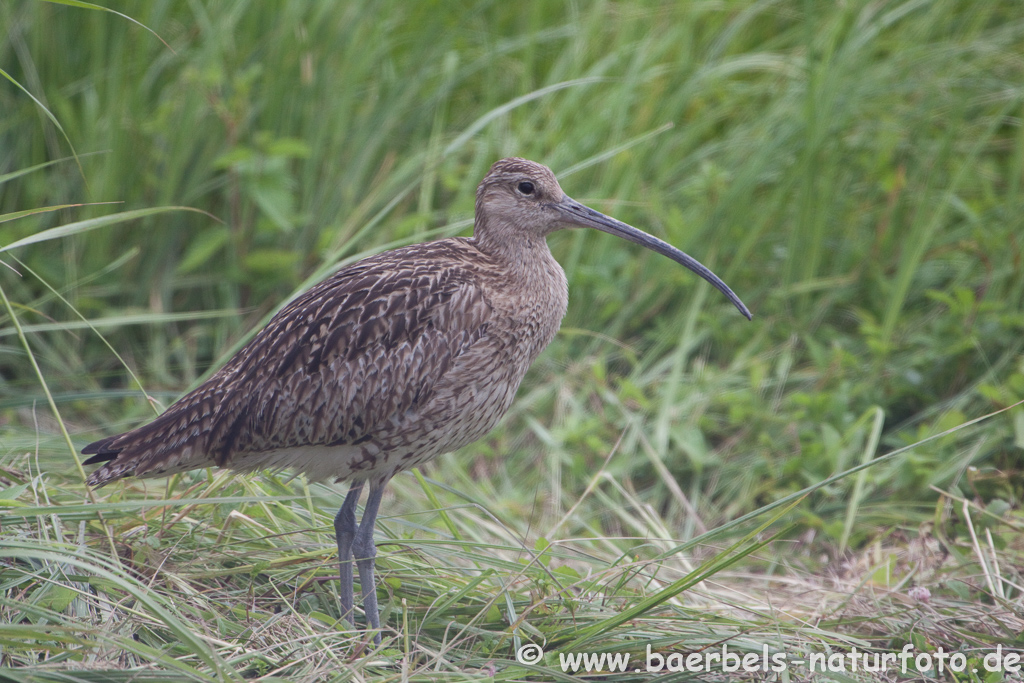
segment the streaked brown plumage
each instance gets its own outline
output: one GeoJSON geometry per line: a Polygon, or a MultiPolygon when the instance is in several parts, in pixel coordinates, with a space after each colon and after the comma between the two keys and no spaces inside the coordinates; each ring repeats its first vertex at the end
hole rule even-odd
{"type": "Polygon", "coordinates": [[[707,269],[664,242],[584,207],[566,196],[547,167],[512,157],[496,162],[478,188],[474,237],[445,239],[386,252],[347,267],[294,300],[217,373],[148,425],[89,444],[82,453],[94,455],[85,464],[104,463],[87,481],[97,487],[126,476],[155,477],[213,465],[239,470],[289,468],[317,479],[351,479],[353,486],[335,522],[342,573],[342,613],[349,619],[353,601],[351,559],[358,565],[368,621],[378,629],[373,578],[373,525],[383,486],[396,473],[474,441],[486,434],[507,410],[528,367],[552,339],[566,311],[568,292],[564,273],[547,248],[546,235],[561,227],[594,227],[642,244],[691,268],[726,294],[745,315],[750,315],[738,298],[707,269]],[[354,510],[364,481],[371,487],[361,526],[355,526],[354,510]]]}
{"type": "Polygon", "coordinates": [[[485,292],[481,282],[500,279],[501,269],[466,238],[455,238],[389,251],[346,268],[296,299],[215,375],[152,422],[133,431],[89,445],[85,452],[106,456],[118,451],[118,457],[90,475],[89,484],[102,485],[125,475],[160,476],[214,465],[244,470],[290,466],[317,479],[384,478],[442,452],[459,448],[489,430],[508,406],[525,369],[554,333],[565,308],[566,290],[540,292],[528,308],[512,311],[508,296],[485,292]],[[530,326],[539,328],[525,343],[514,343],[530,326]],[[459,424],[460,417],[472,418],[472,424],[459,424]]]}

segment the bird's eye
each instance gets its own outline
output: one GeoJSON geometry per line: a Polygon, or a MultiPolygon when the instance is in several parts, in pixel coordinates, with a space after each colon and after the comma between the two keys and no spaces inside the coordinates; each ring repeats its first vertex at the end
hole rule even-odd
{"type": "Polygon", "coordinates": [[[528,181],[523,181],[518,184],[517,188],[519,192],[525,195],[532,195],[535,191],[535,187],[533,183],[528,181]]]}

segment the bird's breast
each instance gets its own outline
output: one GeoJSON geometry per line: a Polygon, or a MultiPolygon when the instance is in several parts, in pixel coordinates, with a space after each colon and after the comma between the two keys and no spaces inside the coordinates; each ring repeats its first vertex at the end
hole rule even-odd
{"type": "Polygon", "coordinates": [[[555,336],[566,311],[568,298],[566,278],[563,270],[545,248],[543,253],[529,260],[531,267],[494,272],[480,280],[491,309],[486,322],[486,332],[464,350],[435,388],[430,400],[407,417],[416,426],[408,432],[418,444],[416,458],[427,452],[442,452],[459,448],[482,437],[494,427],[510,407],[520,384],[531,364],[555,336]]]}
{"type": "Polygon", "coordinates": [[[536,255],[509,269],[507,280],[495,280],[491,292],[491,302],[495,309],[493,318],[497,334],[505,335],[524,364],[522,374],[555,336],[566,313],[568,301],[568,288],[565,273],[543,242],[543,248],[536,255]]]}

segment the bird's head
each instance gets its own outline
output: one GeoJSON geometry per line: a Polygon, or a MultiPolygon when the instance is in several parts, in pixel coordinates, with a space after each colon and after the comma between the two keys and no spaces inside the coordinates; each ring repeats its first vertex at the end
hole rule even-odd
{"type": "Polygon", "coordinates": [[[562,190],[553,173],[546,166],[520,158],[505,158],[496,162],[477,188],[475,235],[479,242],[509,246],[517,240],[541,240],[555,230],[574,227],[588,227],[615,235],[666,256],[696,273],[724,294],[748,320],[752,317],[748,309],[726,284],[701,263],[669,244],[638,229],[594,210],[568,197],[562,190]]]}

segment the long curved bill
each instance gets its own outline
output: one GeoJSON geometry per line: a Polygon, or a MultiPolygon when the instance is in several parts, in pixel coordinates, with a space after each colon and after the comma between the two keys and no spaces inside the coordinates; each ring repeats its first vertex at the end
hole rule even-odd
{"type": "Polygon", "coordinates": [[[566,196],[552,207],[558,209],[567,223],[578,226],[593,228],[619,237],[635,243],[669,258],[691,270],[707,281],[726,296],[748,320],[752,318],[752,314],[734,292],[719,278],[711,271],[695,259],[669,244],[636,228],[594,210],[566,196]]]}

